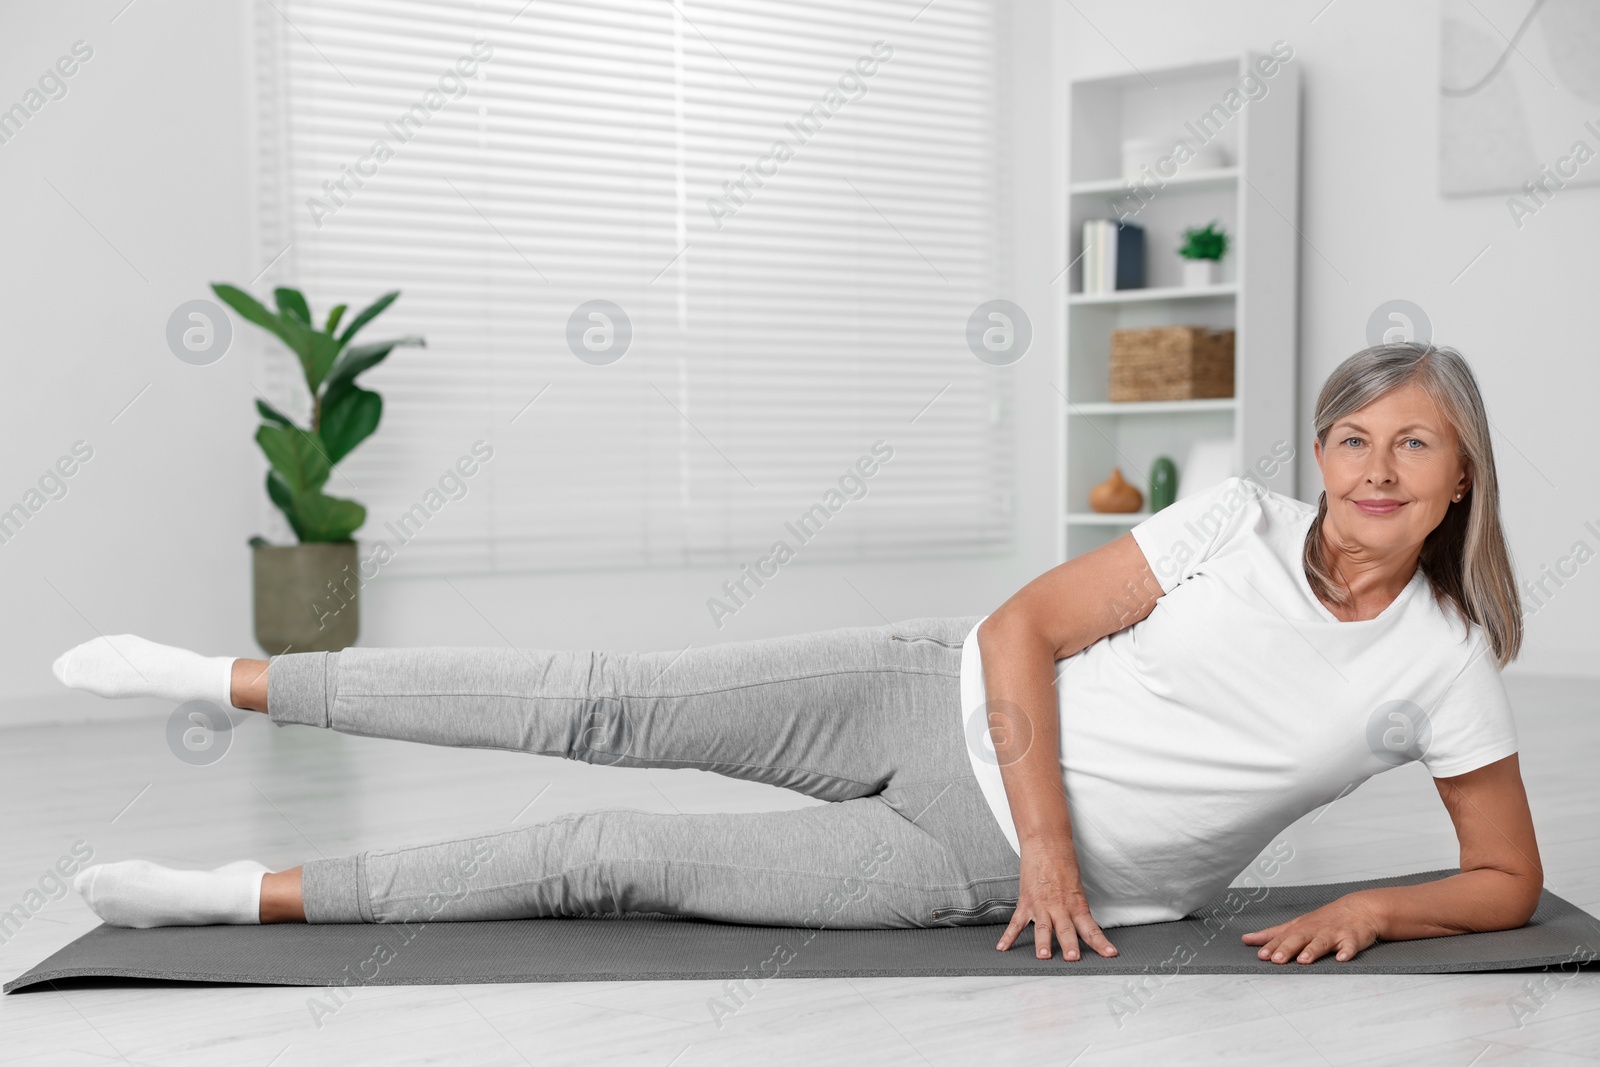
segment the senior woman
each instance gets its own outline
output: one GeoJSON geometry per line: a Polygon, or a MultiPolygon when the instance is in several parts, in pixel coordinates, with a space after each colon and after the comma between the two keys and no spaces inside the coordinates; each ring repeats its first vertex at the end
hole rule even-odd
{"type": "Polygon", "coordinates": [[[1460,874],[1421,885],[1357,891],[1281,925],[1241,935],[1270,961],[1349,960],[1372,943],[1522,926],[1541,896],[1542,871],[1518,764],[1515,725],[1498,670],[1517,654],[1522,632],[1518,595],[1503,536],[1487,418],[1471,369],[1454,350],[1404,343],[1375,346],[1344,360],[1322,387],[1315,413],[1315,454],[1325,488],[1315,508],[1239,476],[1187,496],[1107,544],[1040,575],[986,617],[918,620],[662,653],[356,648],[259,660],[203,657],[129,636],[97,639],[63,654],[54,667],[62,682],[102,694],[210,699],[291,723],[440,745],[507,749],[623,766],[700,769],[791,788],[828,803],[786,811],[683,815],[609,809],[413,847],[311,861],[278,873],[246,860],[209,871],[175,871],[136,859],[86,868],[76,885],[100,917],[119,925],[456,920],[599,914],[680,915],[746,923],[867,928],[1006,923],[996,948],[1008,950],[1031,923],[1036,955],[1116,954],[1105,928],[1183,918],[1231,883],[1288,824],[1387,769],[1419,758],[1431,773],[1460,840],[1460,874]]]}

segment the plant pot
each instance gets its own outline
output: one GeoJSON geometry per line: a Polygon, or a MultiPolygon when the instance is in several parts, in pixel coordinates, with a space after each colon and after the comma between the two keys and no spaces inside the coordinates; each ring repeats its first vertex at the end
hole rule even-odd
{"type": "Polygon", "coordinates": [[[359,585],[357,543],[352,541],[277,546],[262,544],[253,546],[254,631],[257,642],[270,657],[292,652],[337,651],[354,644],[359,634],[359,585]]]}
{"type": "Polygon", "coordinates": [[[1186,259],[1184,263],[1183,281],[1184,287],[1204,287],[1216,284],[1218,261],[1206,259],[1186,259]]]}

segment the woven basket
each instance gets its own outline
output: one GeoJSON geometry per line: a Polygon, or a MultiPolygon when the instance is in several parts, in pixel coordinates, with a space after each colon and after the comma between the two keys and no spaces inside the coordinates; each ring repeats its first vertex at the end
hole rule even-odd
{"type": "Polygon", "coordinates": [[[1170,326],[1153,328],[1112,330],[1111,341],[1109,399],[1116,402],[1225,398],[1234,396],[1234,331],[1195,326],[1170,326]]]}

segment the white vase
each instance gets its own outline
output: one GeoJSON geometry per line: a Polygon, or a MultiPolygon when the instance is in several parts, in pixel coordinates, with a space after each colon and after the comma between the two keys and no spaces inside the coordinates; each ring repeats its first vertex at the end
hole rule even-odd
{"type": "Polygon", "coordinates": [[[1204,287],[1216,284],[1216,273],[1217,261],[1206,259],[1186,259],[1184,263],[1183,280],[1184,287],[1204,287]]]}
{"type": "Polygon", "coordinates": [[[1133,182],[1145,177],[1144,168],[1149,167],[1152,173],[1156,172],[1159,160],[1169,155],[1181,139],[1171,136],[1151,136],[1125,139],[1121,144],[1121,159],[1122,177],[1133,182]]]}

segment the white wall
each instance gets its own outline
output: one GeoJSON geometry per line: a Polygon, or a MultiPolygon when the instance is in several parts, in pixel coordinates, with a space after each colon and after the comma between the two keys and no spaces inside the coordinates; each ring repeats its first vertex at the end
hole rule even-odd
{"type": "Polygon", "coordinates": [[[86,5],[13,5],[0,38],[0,107],[10,107],[79,39],[94,51],[69,80],[65,97],[47,103],[0,152],[0,201],[6,205],[4,251],[0,256],[3,380],[0,396],[0,509],[17,502],[55,460],[81,439],[93,448],[93,458],[67,482],[67,496],[46,504],[0,552],[0,603],[5,604],[5,640],[0,646],[0,722],[100,705],[96,698],[61,693],[48,668],[56,653],[95,634],[132,631],[214,652],[249,648],[247,550],[259,488],[249,412],[249,361],[229,358],[204,369],[181,364],[163,342],[166,319],[179,302],[202,294],[208,280],[255,274],[248,234],[242,16],[235,4],[136,4],[112,22],[122,3],[86,5]]]}
{"type": "MultiPolygon", "coordinates": [[[[1109,0],[1078,0],[1060,8],[1057,42],[1071,78],[1155,68],[1285,40],[1293,46],[1304,85],[1300,255],[1299,496],[1313,502],[1323,486],[1312,454],[1310,430],[1317,392],[1329,371],[1364,346],[1367,317],[1381,302],[1411,299],[1431,316],[1434,342],[1457,347],[1474,367],[1492,424],[1504,519],[1518,575],[1528,581],[1583,542],[1600,550],[1600,486],[1588,427],[1600,377],[1599,345],[1587,320],[1600,280],[1592,236],[1600,232],[1600,187],[1568,187],[1519,232],[1501,195],[1448,200],[1437,195],[1439,6],[1366,0],[1241,0],[1201,6],[1179,0],[1147,0],[1134,6],[1109,0]],[[1489,251],[1464,274],[1460,273],[1487,244],[1489,251]]],[[[1529,618],[1523,654],[1506,672],[1600,675],[1600,563],[1589,563],[1529,618]]]]}
{"type": "MultiPolygon", "coordinates": [[[[245,2],[139,3],[118,15],[123,0],[89,9],[33,5],[10,14],[0,53],[0,100],[8,104],[79,38],[95,48],[63,99],[47,104],[11,144],[0,145],[0,193],[10,208],[0,280],[6,312],[0,499],[9,505],[78,438],[91,442],[95,456],[10,544],[0,545],[0,596],[12,621],[0,650],[0,723],[132,714],[132,708],[61,690],[48,670],[58,652],[97,633],[131,632],[215,654],[259,655],[251,635],[248,537],[261,528],[263,466],[253,442],[252,378],[259,377],[259,343],[246,333],[218,364],[199,369],[178,362],[163,343],[166,319],[179,302],[206,295],[208,281],[251,279],[263,267],[252,240],[248,9],[245,2]],[[47,176],[104,235],[105,241],[43,182],[47,176]],[[152,387],[112,425],[108,421],[148,382],[152,387]]],[[[1032,353],[1011,369],[1018,380],[1019,542],[1011,555],[856,565],[792,564],[719,631],[711,623],[704,602],[730,574],[728,568],[511,575],[444,580],[380,577],[363,591],[363,644],[516,644],[533,647],[666,649],[925,615],[982,614],[1051,563],[1053,412],[1048,381],[1057,328],[1047,312],[1038,316],[1032,353]]],[[[1015,167],[1012,196],[1023,224],[1015,286],[1005,294],[1026,307],[1047,307],[1059,251],[1032,230],[1053,175],[1031,158],[1049,154],[1050,96],[1023,86],[1017,121],[1034,126],[1013,137],[1028,165],[1015,167]]],[[[1050,43],[1022,29],[1024,52],[1007,77],[1049,77],[1050,43]]]]}
{"type": "MultiPolygon", "coordinates": [[[[708,623],[703,600],[726,576],[721,569],[528,575],[455,580],[477,611],[441,580],[381,578],[365,590],[363,644],[518,644],[553,647],[669,648],[932,614],[984,613],[1053,561],[1055,363],[1064,253],[1057,193],[1064,122],[1058,85],[1067,77],[1158,66],[1289,40],[1305,77],[1300,424],[1305,429],[1323,376],[1362,345],[1367,314],[1383,300],[1404,296],[1429,310],[1437,340],[1459,346],[1478,370],[1494,423],[1509,535],[1520,570],[1530,576],[1600,525],[1600,501],[1579,434],[1581,407],[1596,394],[1596,344],[1579,330],[1600,269],[1581,235],[1600,232],[1600,190],[1574,188],[1518,233],[1499,198],[1444,201],[1435,192],[1436,7],[1341,0],[1311,23],[1323,0],[1293,6],[1257,0],[1205,7],[1160,0],[1129,7],[1105,0],[1018,0],[1012,26],[1017,55],[1005,72],[1013,125],[1009,204],[1017,224],[1009,298],[1034,311],[1035,349],[1012,369],[1017,379],[1019,542],[1012,556],[848,566],[797,563],[719,632],[708,623]],[[1487,242],[1492,250],[1456,283],[1451,280],[1487,242]]],[[[184,366],[168,352],[162,334],[170,311],[214,280],[250,279],[262,267],[251,236],[247,5],[241,0],[132,5],[27,5],[10,12],[0,44],[0,106],[8,106],[79,39],[95,53],[11,143],[0,144],[0,193],[8,209],[0,292],[4,320],[0,508],[17,501],[75,440],[90,442],[95,455],[0,553],[0,596],[8,621],[0,653],[0,723],[128,711],[59,689],[48,669],[57,652],[96,633],[132,632],[216,654],[252,654],[247,538],[258,530],[263,509],[251,406],[258,348],[247,339],[211,368],[184,366]]],[[[1596,674],[1600,567],[1586,567],[1530,622],[1527,652],[1510,670],[1596,674]]],[[[1308,440],[1301,443],[1300,495],[1313,499],[1319,483],[1308,440]]]]}

